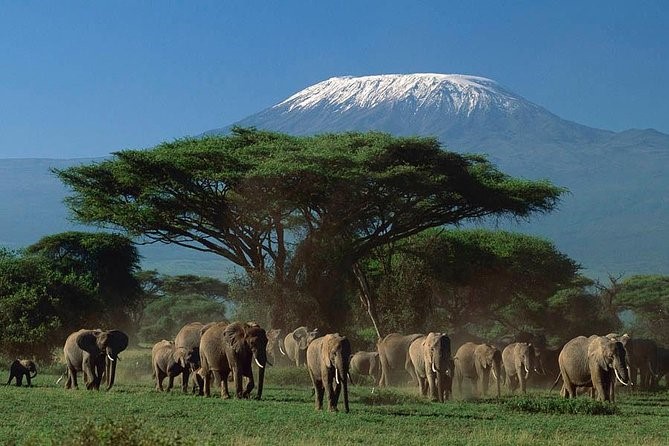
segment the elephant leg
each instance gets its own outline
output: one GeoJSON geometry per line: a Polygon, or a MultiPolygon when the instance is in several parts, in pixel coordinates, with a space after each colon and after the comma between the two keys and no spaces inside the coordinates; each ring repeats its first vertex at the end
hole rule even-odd
{"type": "Polygon", "coordinates": [[[26,376],[27,385],[28,387],[32,387],[30,373],[27,373],[26,376]]]}
{"type": "Polygon", "coordinates": [[[174,380],[175,376],[173,374],[169,374],[168,377],[168,381],[167,392],[171,391],[171,388],[172,390],[174,384],[174,380]]]}
{"type": "Polygon", "coordinates": [[[608,396],[608,392],[605,385],[603,377],[598,374],[592,377],[593,391],[594,391],[593,398],[600,401],[607,401],[609,400],[608,396]]]}
{"type": "Polygon", "coordinates": [[[18,374],[16,378],[16,385],[17,387],[21,387],[22,386],[23,378],[23,374],[18,374]]]}
{"type": "Polygon", "coordinates": [[[227,374],[217,370],[213,371],[214,379],[215,381],[220,383],[220,387],[221,397],[224,399],[229,399],[231,396],[229,392],[229,383],[227,374]]]}
{"type": "Polygon", "coordinates": [[[341,384],[336,384],[334,387],[333,397],[333,401],[332,401],[330,406],[335,408],[336,410],[338,403],[341,390],[341,384]]]}
{"type": "Polygon", "coordinates": [[[182,390],[183,394],[188,392],[188,387],[190,375],[190,370],[188,364],[185,369],[182,372],[182,390]]]}
{"type": "Polygon", "coordinates": [[[317,380],[314,385],[315,385],[315,394],[316,400],[315,402],[316,406],[316,410],[322,410],[325,390],[322,380],[317,380]]]}
{"type": "MultiPolygon", "coordinates": [[[[248,381],[245,389],[242,395],[243,398],[249,398],[250,395],[255,386],[254,381],[253,374],[251,373],[248,377],[248,381]]],[[[241,377],[240,380],[241,382],[241,377]]]]}
{"type": "Polygon", "coordinates": [[[335,393],[336,395],[336,387],[333,381],[334,381],[332,377],[328,376],[328,381],[326,384],[326,388],[327,398],[329,406],[329,410],[332,412],[337,411],[336,404],[335,393]]]}
{"type": "Polygon", "coordinates": [[[164,391],[163,384],[164,379],[166,375],[162,370],[158,370],[156,374],[157,384],[157,390],[162,391],[160,392],[164,391]]]}
{"type": "Polygon", "coordinates": [[[522,372],[522,371],[517,375],[518,377],[518,382],[520,389],[522,393],[526,393],[526,383],[525,378],[522,372]]]}
{"type": "Polygon", "coordinates": [[[210,371],[205,374],[204,379],[204,394],[207,398],[211,396],[211,391],[210,393],[211,387],[211,382],[213,378],[212,374],[214,372],[210,371]]]}

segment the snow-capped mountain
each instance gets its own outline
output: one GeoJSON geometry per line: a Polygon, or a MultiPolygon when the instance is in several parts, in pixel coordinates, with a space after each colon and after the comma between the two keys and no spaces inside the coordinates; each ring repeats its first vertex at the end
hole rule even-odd
{"type": "MultiPolygon", "coordinates": [[[[610,272],[661,272],[669,275],[669,233],[665,230],[669,217],[669,177],[665,173],[669,160],[669,136],[653,130],[631,130],[620,132],[591,128],[559,117],[488,78],[456,74],[419,73],[330,78],[299,91],[277,104],[234,124],[302,135],[329,132],[378,130],[398,135],[427,135],[437,137],[448,150],[487,154],[502,170],[514,175],[532,178],[547,178],[572,192],[564,198],[560,211],[545,217],[535,218],[532,224],[515,229],[541,234],[557,242],[558,247],[600,275],[610,272]]],[[[227,133],[230,126],[204,134],[227,133]]]]}
{"type": "Polygon", "coordinates": [[[503,89],[495,82],[487,78],[472,76],[419,73],[407,75],[383,75],[359,77],[335,77],[306,88],[273,107],[288,112],[326,107],[341,113],[353,108],[370,109],[387,104],[413,103],[416,110],[427,109],[438,110],[444,113],[470,115],[478,110],[486,110],[497,108],[511,112],[521,106],[521,100],[503,89]]]}

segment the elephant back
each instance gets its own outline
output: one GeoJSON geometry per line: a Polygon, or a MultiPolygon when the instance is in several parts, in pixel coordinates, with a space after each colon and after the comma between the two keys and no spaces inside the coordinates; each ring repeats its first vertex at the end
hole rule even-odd
{"type": "Polygon", "coordinates": [[[421,377],[425,377],[423,347],[423,343],[427,337],[424,336],[420,336],[411,343],[409,347],[409,357],[417,375],[421,377]]]}
{"type": "Polygon", "coordinates": [[[225,353],[225,343],[224,332],[228,324],[224,323],[216,323],[203,333],[200,340],[199,353],[200,351],[201,366],[203,375],[207,373],[211,370],[220,370],[227,365],[227,361],[225,353]]]}

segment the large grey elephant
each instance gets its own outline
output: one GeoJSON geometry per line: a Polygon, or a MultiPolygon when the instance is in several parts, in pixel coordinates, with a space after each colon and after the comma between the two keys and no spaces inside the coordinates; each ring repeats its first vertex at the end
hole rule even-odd
{"type": "Polygon", "coordinates": [[[174,342],[166,340],[162,340],[155,344],[152,349],[152,366],[156,381],[156,389],[163,392],[163,381],[166,376],[168,380],[167,392],[171,390],[174,382],[174,378],[187,372],[191,368],[191,364],[196,361],[199,363],[199,353],[192,350],[188,350],[182,347],[176,347],[174,342]],[[192,357],[196,354],[198,355],[197,361],[192,357]]]}
{"type": "Polygon", "coordinates": [[[22,359],[24,360],[15,359],[10,366],[10,375],[6,385],[9,385],[13,379],[16,379],[16,386],[20,387],[22,386],[23,378],[25,377],[27,382],[27,386],[32,387],[31,380],[35,378],[37,374],[37,369],[34,361],[30,360],[22,359]]]}
{"type": "Polygon", "coordinates": [[[412,342],[423,335],[419,333],[407,335],[402,335],[398,333],[392,333],[377,342],[377,347],[381,364],[382,373],[379,382],[379,386],[390,386],[402,382],[402,378],[408,373],[414,383],[418,382],[409,355],[409,348],[412,342]]]}
{"type": "Polygon", "coordinates": [[[656,381],[658,385],[662,378],[665,378],[666,383],[665,384],[669,387],[669,349],[662,347],[658,347],[658,353],[657,351],[658,361],[658,368],[657,370],[656,381]]]}
{"type": "Polygon", "coordinates": [[[350,370],[352,374],[372,377],[375,386],[378,382],[381,375],[381,366],[378,352],[358,351],[350,358],[350,370]]]}
{"type": "Polygon", "coordinates": [[[500,351],[495,347],[489,344],[475,344],[471,342],[467,342],[460,347],[457,351],[454,358],[455,369],[454,376],[460,395],[462,395],[462,382],[465,377],[471,381],[473,389],[477,389],[480,396],[485,396],[488,390],[490,375],[495,379],[497,388],[497,397],[500,397],[501,393],[500,384],[501,380],[502,356],[500,351]]]}
{"type": "Polygon", "coordinates": [[[300,366],[306,364],[306,351],[308,346],[318,335],[318,329],[316,328],[310,331],[305,326],[301,326],[289,333],[284,338],[284,345],[285,353],[291,363],[299,367],[300,366]]]}
{"type": "Polygon", "coordinates": [[[316,339],[308,346],[306,354],[307,360],[307,366],[315,392],[316,410],[322,410],[324,395],[326,392],[330,411],[337,411],[338,400],[343,387],[344,407],[345,413],[349,412],[348,378],[349,374],[349,364],[351,353],[350,343],[346,337],[333,333],[316,339]]]}
{"type": "Polygon", "coordinates": [[[534,348],[532,344],[523,342],[517,342],[506,346],[502,352],[502,358],[504,369],[506,376],[506,386],[512,394],[519,386],[522,393],[526,393],[526,384],[531,372],[539,373],[537,367],[537,362],[534,348]]]}
{"type": "Polygon", "coordinates": [[[268,342],[267,353],[268,357],[275,366],[284,365],[290,362],[286,354],[285,346],[284,345],[285,331],[281,329],[271,329],[267,332],[268,342]]]}
{"type": "MultiPolygon", "coordinates": [[[[190,375],[200,368],[200,355],[199,350],[201,335],[210,327],[217,323],[213,322],[205,324],[201,322],[192,322],[183,326],[177,334],[175,338],[174,343],[176,348],[182,348],[187,351],[188,367],[182,373],[182,388],[183,392],[187,392],[190,375]]],[[[198,374],[194,374],[199,393],[203,394],[203,384],[198,374]]],[[[220,321],[227,325],[228,321],[220,321]]]]}
{"type": "Polygon", "coordinates": [[[653,340],[647,339],[642,339],[632,338],[624,345],[628,354],[628,362],[631,372],[631,380],[639,385],[641,390],[648,390],[653,388],[657,385],[658,365],[658,346],[653,340]]]}
{"type": "Polygon", "coordinates": [[[576,387],[593,387],[594,393],[593,397],[601,401],[613,401],[613,384],[615,379],[625,386],[630,384],[625,348],[622,343],[604,336],[593,335],[587,338],[583,336],[576,337],[565,344],[559,356],[559,366],[563,382],[562,395],[567,398],[577,397],[576,387]]]}
{"type": "Polygon", "coordinates": [[[77,373],[82,370],[87,389],[99,389],[103,376],[106,377],[107,390],[111,389],[114,384],[118,355],[127,348],[129,340],[127,335],[119,330],[97,330],[83,329],[69,335],[64,346],[64,353],[68,374],[66,388],[77,388],[77,373]]]}
{"type": "Polygon", "coordinates": [[[422,336],[414,340],[409,347],[409,356],[417,378],[421,394],[425,395],[429,394],[432,400],[442,402],[450,397],[452,382],[452,372],[451,346],[449,337],[445,333],[430,332],[426,336],[422,336]]]}
{"type": "Polygon", "coordinates": [[[230,324],[220,323],[215,324],[203,333],[200,343],[200,349],[201,367],[198,373],[204,377],[204,395],[210,396],[211,380],[215,380],[221,384],[221,396],[229,399],[228,382],[227,377],[232,372],[236,388],[236,398],[248,398],[255,385],[252,368],[252,361],[258,365],[258,387],[256,399],[261,399],[264,381],[265,368],[268,363],[266,351],[267,343],[267,338],[265,330],[258,326],[252,326],[239,322],[235,322],[230,324]],[[243,377],[249,379],[246,388],[242,390],[243,377]]]}

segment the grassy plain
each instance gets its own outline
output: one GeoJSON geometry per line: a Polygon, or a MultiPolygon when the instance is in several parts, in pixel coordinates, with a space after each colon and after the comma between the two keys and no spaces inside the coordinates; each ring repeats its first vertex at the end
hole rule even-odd
{"type": "Polygon", "coordinates": [[[506,396],[498,400],[452,400],[444,404],[432,403],[419,398],[414,388],[386,390],[372,394],[370,385],[351,386],[351,413],[315,412],[306,370],[273,368],[267,371],[267,382],[262,401],[226,400],[185,395],[180,392],[160,393],[154,390],[146,364],[131,357],[124,358],[115,388],[111,392],[67,391],[55,384],[58,374],[41,374],[35,379],[34,388],[0,387],[0,444],[35,445],[142,445],[165,444],[231,445],[288,444],[311,445],[359,444],[363,445],[464,444],[472,445],[523,444],[579,445],[612,443],[630,445],[665,445],[669,443],[669,392],[620,394],[613,415],[592,415],[593,409],[602,409],[585,397],[569,404],[544,391],[534,391],[527,397],[506,396]]]}

